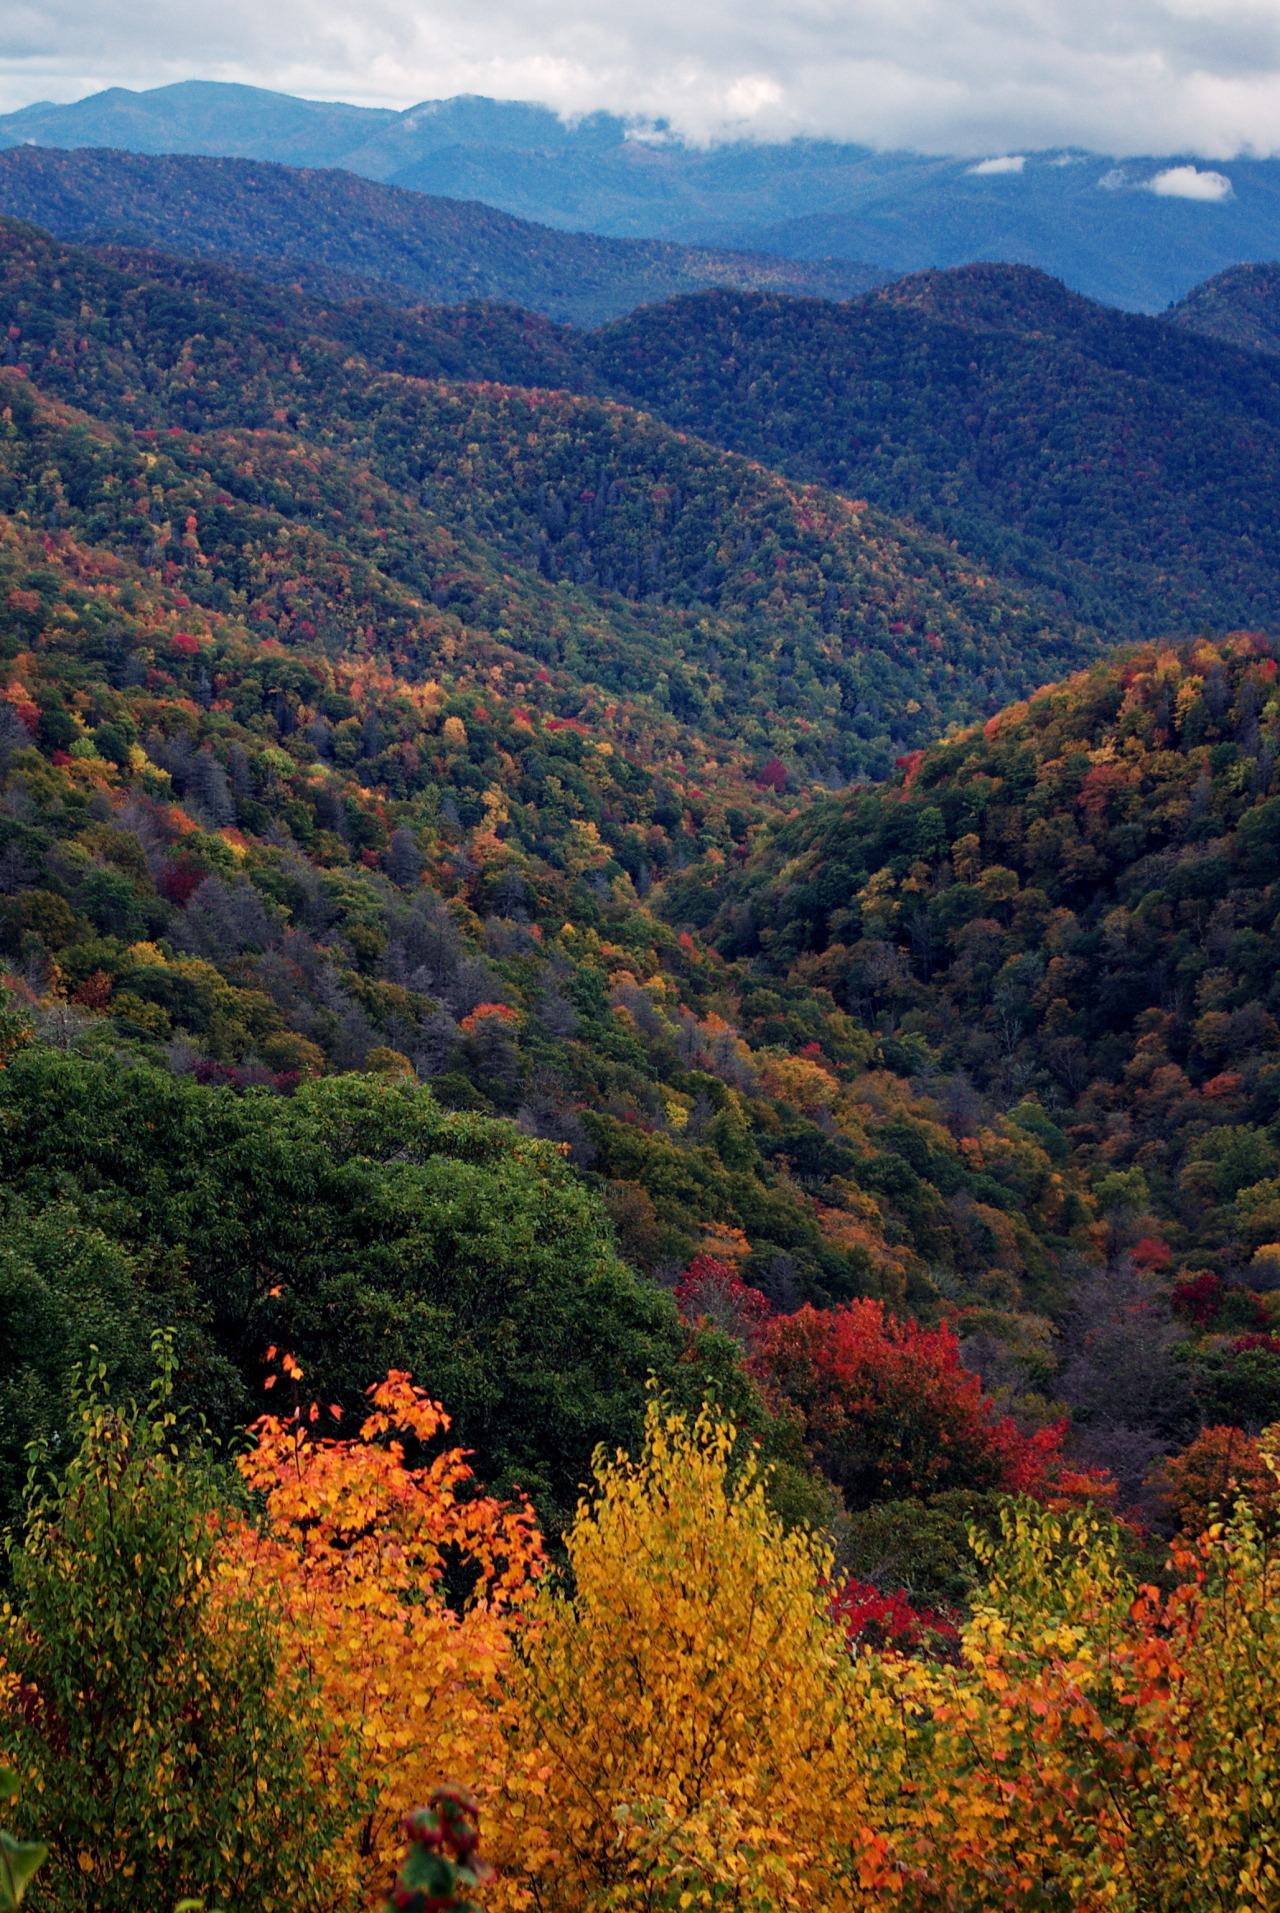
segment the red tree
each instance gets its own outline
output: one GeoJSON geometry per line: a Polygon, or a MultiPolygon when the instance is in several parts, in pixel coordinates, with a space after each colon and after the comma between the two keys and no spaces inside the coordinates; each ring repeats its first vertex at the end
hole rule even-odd
{"type": "Polygon", "coordinates": [[[869,1583],[848,1579],[840,1584],[831,1604],[832,1616],[844,1626],[851,1644],[904,1653],[953,1654],[959,1643],[959,1630],[950,1616],[912,1603],[901,1590],[882,1590],[869,1583]]]}
{"type": "Polygon", "coordinates": [[[1062,1423],[1026,1436],[985,1397],[979,1378],[962,1367],[957,1336],[948,1328],[926,1329],[888,1314],[880,1301],[862,1300],[821,1312],[807,1305],[794,1315],[776,1318],[765,1327],[755,1365],[760,1378],[803,1412],[810,1451],[852,1506],[961,1488],[1042,1494],[1078,1488],[1079,1482],[1059,1477],[1062,1423]]]}
{"type": "Polygon", "coordinates": [[[682,1315],[692,1324],[708,1322],[732,1335],[750,1351],[757,1348],[773,1313],[769,1303],[761,1291],[743,1282],[735,1269],[711,1256],[700,1253],[689,1264],[675,1290],[675,1297],[682,1315]]]}

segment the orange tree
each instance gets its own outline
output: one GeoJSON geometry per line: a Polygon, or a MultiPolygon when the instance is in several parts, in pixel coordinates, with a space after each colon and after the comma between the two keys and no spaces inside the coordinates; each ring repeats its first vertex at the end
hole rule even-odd
{"type": "Polygon", "coordinates": [[[892,1699],[899,1735],[894,1785],[881,1787],[872,1818],[898,1860],[907,1906],[939,1913],[1103,1913],[1273,1913],[1280,1900],[1280,1839],[1274,1811],[1280,1744],[1280,1562],[1247,1502],[1173,1558],[1183,1578],[1171,1595],[1134,1587],[1125,1574],[1116,1527],[1088,1510],[1064,1515],[1023,1503],[1006,1511],[1002,1542],[982,1548],[991,1574],[952,1668],[871,1658],[861,1663],[861,1676],[892,1699]]]}
{"type": "Polygon", "coordinates": [[[1280,1487],[1266,1457],[1276,1452],[1280,1429],[1266,1430],[1261,1437],[1252,1437],[1238,1427],[1218,1425],[1202,1429],[1182,1453],[1166,1460],[1162,1468],[1167,1481],[1167,1497],[1180,1529],[1187,1537],[1195,1537],[1208,1528],[1215,1517],[1231,1507],[1240,1495],[1246,1496],[1256,1516],[1276,1527],[1280,1487]]]}
{"type": "Polygon", "coordinates": [[[1280,1903],[1280,1829],[1276,1809],[1280,1783],[1280,1562],[1272,1520],[1264,1523],[1242,1498],[1229,1519],[1213,1524],[1194,1545],[1176,1545],[1173,1558],[1184,1579],[1165,1600],[1145,1589],[1134,1616],[1143,1634],[1138,1662],[1143,1720],[1144,1786],[1130,1844],[1130,1874],[1157,1913],[1271,1913],[1280,1903]]]}
{"type": "MultiPolygon", "coordinates": [[[[318,1437],[319,1409],[261,1418],[253,1427],[254,1447],[238,1462],[243,1479],[265,1501],[262,1521],[229,1523],[220,1549],[223,1571],[233,1586],[270,1589],[278,1607],[285,1651],[321,1689],[336,1744],[354,1742],[368,1810],[359,1834],[345,1856],[351,1886],[370,1898],[384,1896],[401,1846],[398,1823],[447,1779],[457,1778],[484,1796],[501,1761],[496,1705],[510,1650],[510,1622],[543,1564],[540,1539],[528,1504],[503,1504],[477,1491],[463,1451],[452,1447],[410,1466],[407,1445],[439,1444],[450,1418],[400,1371],[368,1391],[372,1408],[353,1440],[318,1437]]],[[[287,1356],[284,1371],[296,1383],[303,1371],[287,1356]]]]}

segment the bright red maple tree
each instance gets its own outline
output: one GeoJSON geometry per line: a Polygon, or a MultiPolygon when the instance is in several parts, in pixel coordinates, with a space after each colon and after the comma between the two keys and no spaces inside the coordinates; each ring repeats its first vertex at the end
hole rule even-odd
{"type": "Polygon", "coordinates": [[[949,1327],[928,1328],[888,1313],[881,1301],[865,1299],[822,1311],[806,1305],[793,1315],[776,1317],[764,1328],[754,1366],[760,1379],[803,1412],[809,1449],[852,1507],[963,1488],[1049,1495],[1079,1487],[1078,1478],[1067,1476],[1061,1462],[1062,1422],[1025,1435],[984,1393],[980,1378],[962,1365],[958,1338],[949,1327]]]}

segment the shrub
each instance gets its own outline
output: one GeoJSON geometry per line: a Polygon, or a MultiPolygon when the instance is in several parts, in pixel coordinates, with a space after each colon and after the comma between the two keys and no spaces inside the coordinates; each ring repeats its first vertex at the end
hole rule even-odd
{"type": "Polygon", "coordinates": [[[78,1443],[61,1477],[32,1488],[24,1538],[12,1555],[13,1601],[0,1610],[0,1751],[24,1782],[21,1816],[50,1841],[50,1862],[38,1885],[41,1905],[52,1913],[121,1913],[143,1906],[166,1910],[190,1895],[235,1913],[325,1906],[330,1888],[328,1852],[339,1838],[352,1805],[341,1758],[322,1787],[308,1773],[320,1725],[315,1693],[278,1665],[275,1634],[261,1599],[221,1582],[213,1565],[212,1530],[221,1482],[199,1451],[181,1457],[170,1400],[171,1358],[162,1339],[160,1375],[145,1413],[114,1406],[101,1395],[103,1368],[91,1368],[78,1396],[78,1443]]]}

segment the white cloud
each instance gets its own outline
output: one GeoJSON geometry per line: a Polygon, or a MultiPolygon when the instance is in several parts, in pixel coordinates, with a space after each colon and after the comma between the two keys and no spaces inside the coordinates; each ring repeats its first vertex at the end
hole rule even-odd
{"type": "Polygon", "coordinates": [[[1280,0],[968,0],[359,0],[219,0],[11,0],[0,12],[0,106],[44,98],[71,99],[114,83],[143,88],[190,77],[244,81],[310,96],[398,106],[466,91],[544,101],[570,117],[600,107],[648,120],[665,118],[689,137],[786,137],[799,132],[973,157],[1061,147],[1222,160],[1241,152],[1280,153],[1280,0]]]}
{"type": "Polygon", "coordinates": [[[1218,202],[1232,194],[1232,183],[1228,177],[1216,171],[1201,171],[1191,164],[1165,170],[1146,182],[1147,189],[1158,195],[1207,202],[1218,202]]]}
{"type": "Polygon", "coordinates": [[[1025,155],[1006,155],[985,160],[967,169],[972,176],[986,176],[1016,174],[1022,173],[1026,163],[1025,155]]]}

